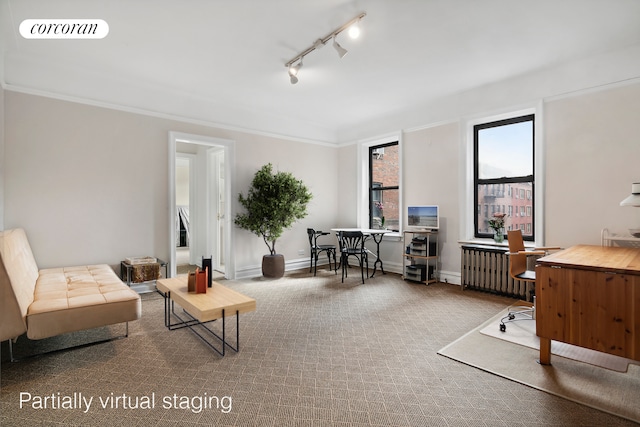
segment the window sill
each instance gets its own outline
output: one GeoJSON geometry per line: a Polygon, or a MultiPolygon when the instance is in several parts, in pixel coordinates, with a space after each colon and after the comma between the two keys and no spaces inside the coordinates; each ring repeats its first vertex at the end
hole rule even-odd
{"type": "Polygon", "coordinates": [[[385,233],[382,240],[385,241],[400,241],[402,237],[402,233],[397,231],[390,231],[392,232],[385,233]]]}
{"type": "MultiPolygon", "coordinates": [[[[501,243],[496,243],[493,239],[481,238],[472,238],[474,239],[462,240],[458,241],[459,244],[474,244],[491,246],[502,247],[508,248],[508,242],[505,238],[505,241],[501,243]]],[[[533,242],[525,241],[524,244],[526,249],[527,248],[531,249],[537,246],[533,242]]]]}

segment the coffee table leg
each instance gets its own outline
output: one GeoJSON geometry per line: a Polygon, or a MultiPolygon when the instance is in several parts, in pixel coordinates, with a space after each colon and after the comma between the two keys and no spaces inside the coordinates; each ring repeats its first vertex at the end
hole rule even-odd
{"type": "Polygon", "coordinates": [[[170,292],[165,292],[164,295],[165,321],[165,327],[169,328],[170,326],[170,307],[169,309],[170,301],[170,292]]]}
{"type": "Polygon", "coordinates": [[[170,300],[170,293],[168,292],[163,295],[165,295],[165,326],[170,330],[181,329],[187,327],[201,339],[206,344],[215,351],[222,356],[225,356],[227,346],[236,352],[239,352],[239,311],[236,309],[236,344],[235,349],[230,343],[226,341],[226,314],[224,309],[222,309],[222,336],[219,335],[214,331],[208,328],[206,324],[213,321],[205,322],[201,322],[196,319],[186,311],[182,311],[193,320],[184,320],[174,311],[174,301],[170,300]],[[219,350],[201,334],[193,328],[195,326],[201,326],[208,332],[219,340],[222,344],[222,349],[219,350]],[[172,315],[178,318],[179,323],[171,324],[171,317],[172,315]]]}
{"type": "Polygon", "coordinates": [[[222,356],[226,355],[225,354],[225,349],[226,345],[225,334],[226,329],[225,318],[225,311],[226,310],[222,309],[222,356]]]}
{"type": "MultiPolygon", "coordinates": [[[[223,344],[222,353],[224,357],[226,345],[236,352],[239,352],[239,310],[236,311],[236,347],[234,348],[231,344],[226,341],[226,320],[225,311],[223,308],[222,313],[222,338],[221,340],[223,344]]],[[[214,335],[216,334],[212,332],[214,335]]]]}

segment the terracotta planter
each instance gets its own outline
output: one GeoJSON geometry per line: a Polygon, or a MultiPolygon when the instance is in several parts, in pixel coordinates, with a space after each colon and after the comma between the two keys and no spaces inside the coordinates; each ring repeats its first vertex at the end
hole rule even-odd
{"type": "Polygon", "coordinates": [[[284,256],[280,254],[273,255],[264,255],[262,261],[262,273],[264,277],[273,278],[280,278],[284,275],[285,265],[284,260],[284,256]]]}

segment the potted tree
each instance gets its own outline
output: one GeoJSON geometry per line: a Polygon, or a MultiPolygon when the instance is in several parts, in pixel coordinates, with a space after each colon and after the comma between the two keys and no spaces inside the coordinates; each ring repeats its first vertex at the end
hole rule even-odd
{"type": "Polygon", "coordinates": [[[284,255],[276,253],[276,241],[282,234],[284,230],[288,228],[296,221],[307,215],[307,205],[312,196],[302,181],[295,178],[291,173],[281,172],[273,173],[271,162],[256,172],[246,197],[240,192],[239,197],[239,203],[245,208],[246,212],[237,215],[234,221],[237,226],[262,237],[269,250],[269,255],[263,256],[262,265],[262,272],[265,277],[278,278],[284,275],[284,255]]]}

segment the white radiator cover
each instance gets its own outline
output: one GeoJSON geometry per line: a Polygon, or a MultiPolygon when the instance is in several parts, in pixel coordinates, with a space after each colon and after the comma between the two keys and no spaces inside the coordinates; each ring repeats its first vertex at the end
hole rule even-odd
{"type": "Polygon", "coordinates": [[[535,289],[535,284],[513,279],[509,274],[509,263],[508,248],[496,246],[469,244],[461,246],[461,285],[463,289],[470,289],[484,291],[532,302],[535,289]]]}

